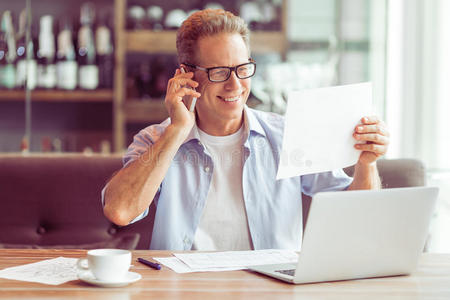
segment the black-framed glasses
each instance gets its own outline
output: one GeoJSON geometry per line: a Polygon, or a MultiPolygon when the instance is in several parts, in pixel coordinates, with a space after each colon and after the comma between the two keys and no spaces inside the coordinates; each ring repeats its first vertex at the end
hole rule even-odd
{"type": "Polygon", "coordinates": [[[249,58],[249,62],[232,67],[221,66],[217,67],[205,68],[185,63],[182,64],[192,68],[205,71],[208,75],[209,81],[214,82],[223,82],[228,80],[231,75],[231,72],[234,71],[236,75],[239,79],[244,79],[252,77],[256,71],[256,62],[249,58]]]}

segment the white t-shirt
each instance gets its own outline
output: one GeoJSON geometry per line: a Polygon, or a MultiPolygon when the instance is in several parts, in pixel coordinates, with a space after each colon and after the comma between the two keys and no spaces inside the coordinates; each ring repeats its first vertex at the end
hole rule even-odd
{"type": "Polygon", "coordinates": [[[244,152],[243,146],[245,133],[243,125],[237,132],[228,136],[212,136],[202,131],[198,128],[200,139],[212,159],[214,166],[211,184],[207,197],[206,202],[200,222],[196,232],[192,249],[194,250],[213,251],[236,250],[253,250],[243,196],[242,181],[242,176],[244,152]]]}

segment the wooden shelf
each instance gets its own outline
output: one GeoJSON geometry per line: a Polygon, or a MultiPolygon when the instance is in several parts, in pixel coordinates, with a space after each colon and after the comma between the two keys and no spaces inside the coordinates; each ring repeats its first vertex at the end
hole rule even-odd
{"type": "Polygon", "coordinates": [[[152,54],[157,53],[167,53],[176,54],[176,31],[162,31],[140,30],[135,30],[133,31],[126,31],[126,50],[130,52],[135,52],[152,54]]]}
{"type": "MultiPolygon", "coordinates": [[[[32,101],[47,102],[113,102],[113,90],[96,90],[92,91],[78,90],[71,91],[53,90],[33,90],[31,93],[31,97],[32,101]]],[[[25,101],[25,91],[21,90],[0,90],[0,101],[25,101]]]]}
{"type": "Polygon", "coordinates": [[[287,49],[287,40],[283,32],[279,31],[258,31],[250,33],[250,42],[251,52],[259,54],[270,53],[285,53],[287,49]]]}
{"type": "MultiPolygon", "coordinates": [[[[126,50],[130,52],[135,52],[152,54],[159,53],[165,53],[176,54],[176,31],[162,31],[140,30],[126,32],[126,50]]],[[[287,42],[283,33],[279,31],[257,31],[251,33],[251,44],[250,46],[253,53],[269,53],[273,52],[284,53],[287,46],[287,42]]]]}
{"type": "Polygon", "coordinates": [[[157,123],[161,122],[167,118],[168,114],[166,109],[164,105],[164,101],[159,99],[150,99],[148,100],[126,100],[124,103],[125,118],[127,123],[157,123]]]}

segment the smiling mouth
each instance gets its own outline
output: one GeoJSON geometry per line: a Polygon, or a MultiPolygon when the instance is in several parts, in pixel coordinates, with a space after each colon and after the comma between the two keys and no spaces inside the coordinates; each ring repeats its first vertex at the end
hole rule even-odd
{"type": "Polygon", "coordinates": [[[225,97],[217,96],[217,97],[226,102],[235,102],[239,100],[241,98],[242,94],[232,97],[225,97]]]}

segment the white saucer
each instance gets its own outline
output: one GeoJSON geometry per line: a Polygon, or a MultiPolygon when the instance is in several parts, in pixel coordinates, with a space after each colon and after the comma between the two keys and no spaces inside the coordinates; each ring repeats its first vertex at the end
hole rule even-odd
{"type": "Polygon", "coordinates": [[[90,284],[102,287],[120,287],[125,286],[131,283],[133,283],[141,279],[143,277],[138,273],[132,272],[128,272],[125,277],[125,278],[119,281],[102,281],[95,278],[91,271],[84,271],[86,272],[81,272],[78,274],[78,278],[82,281],[90,284]]]}

